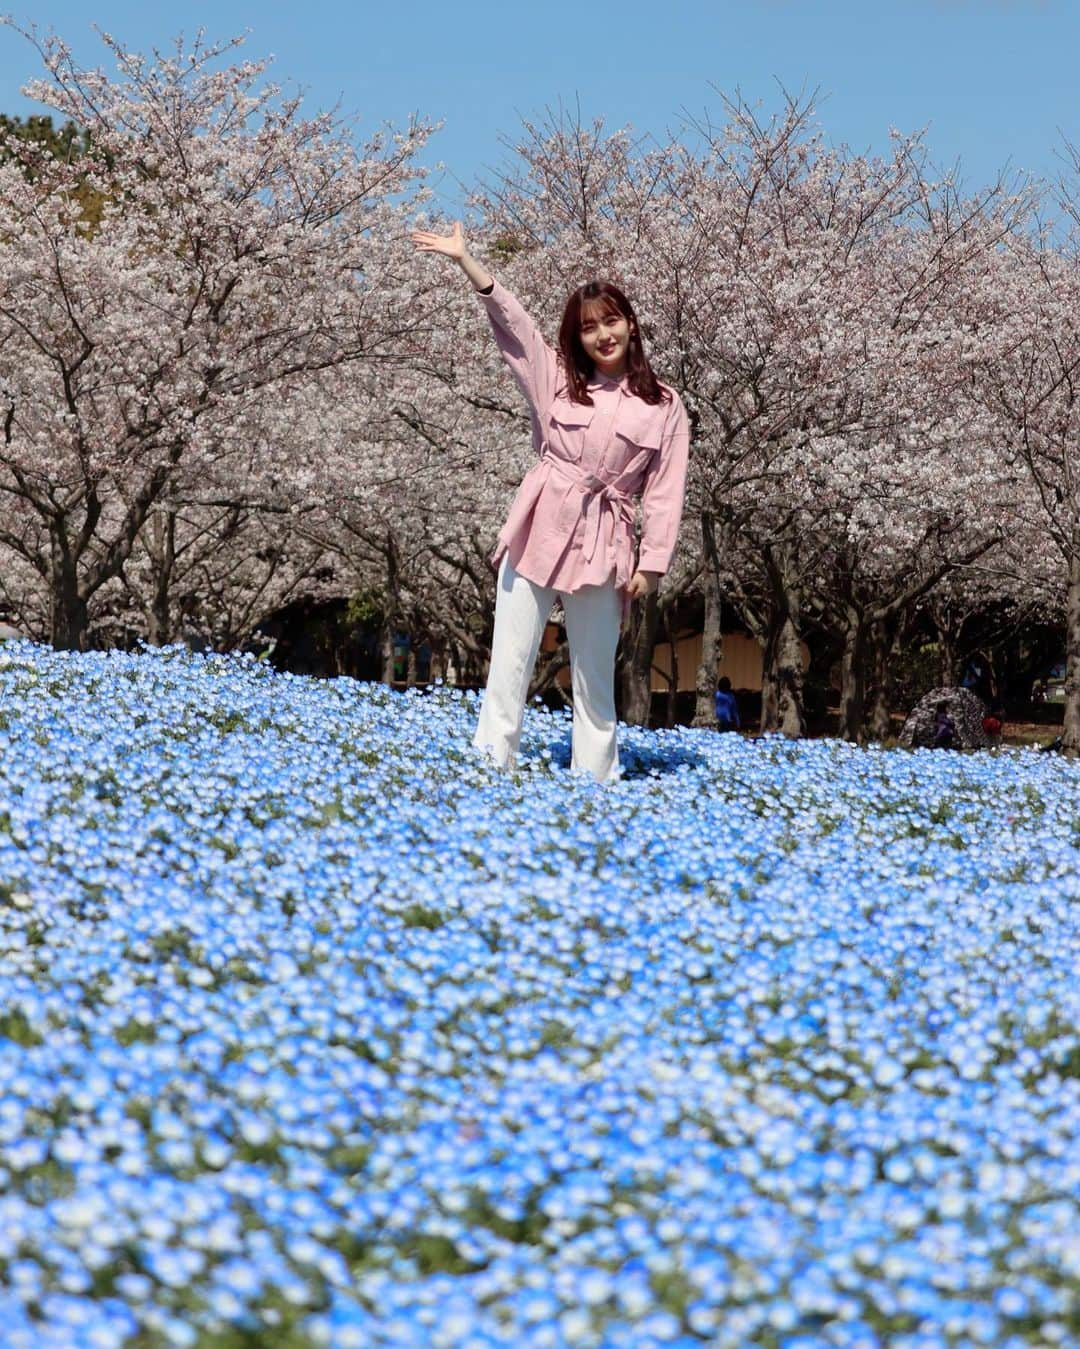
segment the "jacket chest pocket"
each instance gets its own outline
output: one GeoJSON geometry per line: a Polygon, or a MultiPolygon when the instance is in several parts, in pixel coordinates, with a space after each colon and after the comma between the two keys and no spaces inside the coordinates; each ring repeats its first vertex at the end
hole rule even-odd
{"type": "Polygon", "coordinates": [[[577,463],[583,455],[586,433],[595,412],[595,406],[577,404],[563,398],[556,398],[552,403],[549,415],[548,440],[558,458],[577,463]]]}
{"type": "Polygon", "coordinates": [[[654,454],[659,454],[662,437],[662,424],[660,418],[634,409],[631,414],[618,417],[604,457],[604,468],[611,474],[621,474],[630,469],[643,469],[654,454]]]}

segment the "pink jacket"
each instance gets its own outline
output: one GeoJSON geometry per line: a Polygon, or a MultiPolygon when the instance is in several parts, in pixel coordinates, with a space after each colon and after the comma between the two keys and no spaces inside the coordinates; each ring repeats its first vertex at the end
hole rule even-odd
{"type": "Polygon", "coordinates": [[[672,401],[651,406],[628,391],[627,380],[596,375],[587,383],[593,406],[572,403],[558,377],[562,357],[545,340],[514,295],[496,279],[491,293],[481,294],[500,350],[532,410],[532,442],[540,457],[522,481],[490,560],[495,567],[507,551],[514,569],[537,584],[570,593],[584,585],[608,583],[612,575],[622,595],[624,618],[631,605],[625,589],[636,569],[665,573],[673,556],[683,507],[689,448],[688,417],[679,395],[671,389],[672,401]],[[635,499],[639,494],[642,502],[641,550],[634,568],[635,499]]]}

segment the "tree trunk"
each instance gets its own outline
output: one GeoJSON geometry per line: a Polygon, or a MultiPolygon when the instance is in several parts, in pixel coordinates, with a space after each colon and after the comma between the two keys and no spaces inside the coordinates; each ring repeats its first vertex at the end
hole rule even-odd
{"type": "Polygon", "coordinates": [[[1080,529],[1074,532],[1069,559],[1069,571],[1066,610],[1067,629],[1064,719],[1062,748],[1072,757],[1080,753],[1080,529]]]}
{"type": "Polygon", "coordinates": [[[762,645],[762,677],[760,731],[774,730],[778,727],[779,717],[779,690],[775,672],[776,664],[776,650],[779,632],[778,627],[771,622],[767,626],[765,640],[762,645]]]}
{"type": "Polygon", "coordinates": [[[172,638],[170,592],[175,560],[175,511],[169,509],[163,516],[158,512],[151,516],[147,545],[153,564],[153,587],[148,618],[148,638],[151,645],[161,646],[168,644],[172,638]]]}
{"type": "Polygon", "coordinates": [[[88,620],[88,606],[76,591],[65,588],[61,594],[55,595],[52,619],[51,642],[56,650],[84,651],[86,647],[88,620]]]}
{"type": "Polygon", "coordinates": [[[806,732],[803,692],[803,674],[800,632],[801,595],[792,575],[790,558],[767,555],[766,561],[772,592],[763,676],[761,731],[778,731],[791,738],[802,738],[806,732]]]}
{"type": "Polygon", "coordinates": [[[873,670],[873,691],[869,719],[870,736],[877,740],[885,740],[892,735],[892,713],[896,700],[895,664],[906,628],[906,615],[895,614],[872,626],[870,636],[873,670]]]}
{"type": "Polygon", "coordinates": [[[565,638],[554,651],[546,654],[546,658],[538,670],[535,667],[527,690],[527,701],[531,702],[536,695],[552,689],[558,693],[565,704],[572,705],[572,694],[568,697],[557,676],[570,665],[569,644],[565,638]]]}
{"type": "Polygon", "coordinates": [[[677,701],[679,689],[679,668],[677,644],[676,638],[669,630],[668,641],[670,656],[671,678],[668,691],[666,713],[666,726],[670,729],[676,724],[677,701]]]}
{"type": "Polygon", "coordinates": [[[85,650],[88,623],[88,605],[79,588],[77,571],[65,542],[59,545],[54,535],[52,542],[50,641],[55,649],[77,651],[85,650]]]}
{"type": "Polygon", "coordinates": [[[954,628],[947,605],[931,607],[930,611],[937,629],[939,653],[939,678],[942,686],[951,687],[958,683],[959,671],[959,658],[957,652],[957,644],[960,634],[959,628],[954,628]]]}
{"type": "Polygon", "coordinates": [[[381,664],[382,668],[381,681],[389,685],[394,682],[394,657],[393,624],[384,620],[381,636],[381,664]]]}
{"type": "Polygon", "coordinates": [[[789,738],[803,738],[806,733],[803,692],[803,665],[797,625],[790,610],[785,615],[780,631],[777,652],[776,675],[778,711],[778,729],[789,738]]]}
{"type": "Polygon", "coordinates": [[[862,743],[865,739],[864,719],[865,715],[865,686],[867,651],[867,636],[866,623],[862,613],[849,608],[846,613],[846,626],[841,662],[841,683],[838,728],[838,736],[853,743],[862,743]]]}
{"type": "Polygon", "coordinates": [[[399,610],[399,591],[398,564],[396,548],[392,536],[386,538],[386,592],[382,618],[381,639],[382,682],[389,685],[394,682],[394,640],[399,610]]]}
{"type": "Polygon", "coordinates": [[[651,703],[651,679],[652,659],[659,622],[659,610],[658,595],[654,592],[638,602],[632,611],[629,626],[624,631],[618,670],[621,699],[622,719],[631,725],[648,725],[651,703]]]}
{"type": "Polygon", "coordinates": [[[696,694],[694,715],[692,724],[696,727],[716,728],[715,696],[718,670],[722,654],[721,605],[718,558],[713,515],[706,510],[702,515],[702,535],[705,566],[703,574],[704,612],[701,659],[696,671],[695,688],[696,694]]]}
{"type": "Polygon", "coordinates": [[[50,640],[57,649],[82,650],[86,649],[90,598],[103,586],[120,574],[151,508],[166,488],[183,446],[178,440],[170,450],[167,461],[158,465],[137,491],[112,539],[107,543],[98,537],[97,529],[104,509],[94,484],[88,485],[83,498],[81,523],[54,505],[46,512],[36,503],[37,509],[48,521],[51,555],[49,570],[50,604],[50,640]],[[97,538],[98,554],[92,563],[86,564],[87,546],[97,538]]]}

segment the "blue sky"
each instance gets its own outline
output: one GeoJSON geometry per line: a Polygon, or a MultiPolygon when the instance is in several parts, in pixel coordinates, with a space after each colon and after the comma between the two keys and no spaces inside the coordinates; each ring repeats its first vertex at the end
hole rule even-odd
{"type": "MultiPolygon", "coordinates": [[[[143,51],[203,26],[212,38],[251,30],[244,54],[275,57],[273,77],[303,86],[314,109],[340,101],[344,112],[359,114],[361,134],[388,120],[402,126],[411,112],[445,122],[423,159],[447,165],[435,182],[439,206],[458,214],[466,187],[507,165],[511,154],[500,138],[517,138],[523,116],[537,122],[560,103],[591,118],[661,137],[690,116],[723,116],[714,87],[759,101],[766,112],[780,107],[779,83],[792,92],[820,89],[819,118],[829,139],[861,149],[886,149],[890,126],[907,132],[927,126],[927,144],[939,165],[960,160],[965,181],[972,188],[991,181],[1004,163],[1050,178],[1060,172],[1060,132],[1080,143],[1080,108],[1076,96],[1076,58],[1080,48],[1080,5],[1073,0],[669,0],[656,6],[637,0],[583,6],[570,0],[433,3],[428,0],[305,0],[285,5],[241,0],[163,4],[147,0],[24,0],[12,17],[61,34],[85,63],[97,64],[107,57],[91,23],[143,51]]],[[[0,28],[0,110],[22,115],[35,110],[17,91],[38,66],[36,54],[19,34],[0,28]]]]}

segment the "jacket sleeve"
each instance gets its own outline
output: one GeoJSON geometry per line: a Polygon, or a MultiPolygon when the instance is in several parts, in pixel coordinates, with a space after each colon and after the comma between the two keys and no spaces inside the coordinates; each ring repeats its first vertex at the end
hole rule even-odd
{"type": "Polygon", "coordinates": [[[664,427],[660,449],[649,465],[642,491],[642,535],[637,569],[663,574],[667,572],[674,552],[683,510],[689,453],[689,424],[686,410],[679,395],[673,391],[673,396],[664,427]]]}
{"type": "Polygon", "coordinates": [[[476,292],[484,303],[501,354],[530,405],[535,417],[539,420],[554,398],[557,374],[557,353],[545,339],[516,297],[495,278],[490,292],[476,292]]]}

